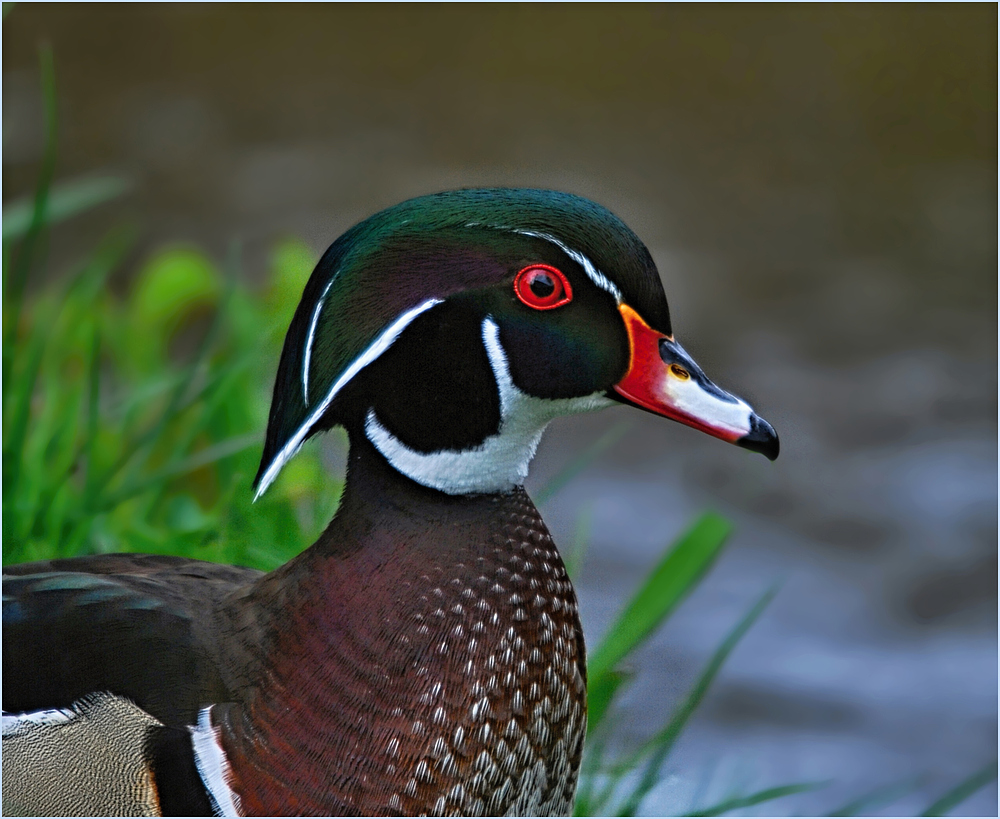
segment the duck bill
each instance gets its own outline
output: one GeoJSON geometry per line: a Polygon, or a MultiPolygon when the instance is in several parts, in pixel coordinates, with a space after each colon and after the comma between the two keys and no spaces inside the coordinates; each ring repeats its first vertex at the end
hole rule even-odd
{"type": "Polygon", "coordinates": [[[721,389],[711,382],[693,359],[673,338],[651,329],[631,307],[623,303],[619,308],[625,322],[630,344],[630,364],[625,376],[614,387],[614,397],[646,410],[700,430],[710,435],[764,455],[772,461],[779,455],[779,439],[773,428],[743,400],[721,389]]]}

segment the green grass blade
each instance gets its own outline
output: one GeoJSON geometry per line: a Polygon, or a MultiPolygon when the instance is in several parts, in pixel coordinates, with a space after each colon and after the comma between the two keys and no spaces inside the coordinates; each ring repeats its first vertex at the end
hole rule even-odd
{"type": "Polygon", "coordinates": [[[998,759],[994,757],[992,761],[953,788],[933,803],[920,815],[926,817],[945,816],[977,791],[998,778],[998,759]]]}
{"type": "Polygon", "coordinates": [[[814,790],[827,786],[829,782],[813,782],[792,784],[765,789],[746,796],[730,798],[707,808],[686,815],[692,817],[707,817],[723,815],[732,811],[749,807],[798,793],[814,790]]]}
{"type": "Polygon", "coordinates": [[[596,786],[598,773],[601,769],[610,735],[609,731],[591,732],[588,714],[588,736],[581,767],[580,782],[574,806],[574,816],[583,816],[600,815],[600,804],[594,800],[594,790],[596,786]]]}
{"type": "MultiPolygon", "coordinates": [[[[80,460],[80,431],[86,424],[86,389],[82,378],[61,379],[48,377],[43,363],[43,383],[38,391],[45,406],[43,411],[32,417],[29,435],[30,446],[25,447],[22,463],[22,479],[26,487],[19,494],[34,514],[24,533],[42,537],[62,554],[65,545],[62,536],[67,514],[77,514],[79,494],[72,485],[72,477],[80,460]]],[[[49,348],[55,348],[56,357],[66,349],[66,338],[58,335],[48,343],[49,348]]]]}
{"type": "MultiPolygon", "coordinates": [[[[81,385],[64,381],[59,377],[38,380],[48,356],[59,362],[71,348],[62,328],[81,322],[99,321],[103,309],[97,301],[107,277],[127,251],[132,239],[127,232],[114,231],[56,298],[44,302],[33,317],[28,336],[18,341],[28,349],[27,368],[15,363],[13,381],[4,397],[5,417],[12,419],[4,431],[4,532],[18,531],[24,535],[40,526],[51,535],[61,518],[57,511],[49,512],[48,505],[60,494],[72,474],[71,465],[83,455],[84,443],[78,443],[75,430],[77,403],[72,397],[81,385]],[[32,438],[45,444],[45,459],[34,457],[27,447],[32,438]],[[29,418],[32,404],[37,395],[49,409],[29,418]],[[65,454],[57,454],[51,449],[55,443],[64,443],[65,454]],[[6,498],[15,496],[19,499],[8,508],[6,498]],[[25,478],[31,485],[20,491],[19,486],[25,478]],[[66,435],[57,434],[57,430],[68,431],[66,435]],[[37,479],[33,484],[28,473],[37,479]]],[[[80,511],[78,506],[71,514],[78,519],[80,511]]],[[[69,507],[65,503],[61,508],[69,514],[69,507]]]]}
{"type": "MultiPolygon", "coordinates": [[[[111,230],[103,237],[89,258],[69,280],[60,298],[60,303],[85,302],[90,306],[105,289],[107,278],[119,266],[134,244],[135,232],[129,228],[116,228],[111,230]]],[[[104,309],[95,304],[93,309],[104,309]]]]}
{"type": "Polygon", "coordinates": [[[696,805],[703,803],[709,791],[711,785],[717,773],[721,757],[716,753],[702,768],[701,773],[696,783],[694,791],[691,795],[689,802],[689,810],[694,810],[696,805]]]}
{"type": "MultiPolygon", "coordinates": [[[[206,433],[210,440],[220,438],[220,431],[212,428],[212,422],[227,403],[233,401],[234,394],[238,395],[240,388],[238,381],[238,370],[230,370],[226,377],[212,380],[210,371],[208,380],[214,384],[213,388],[204,390],[204,396],[199,402],[197,417],[182,425],[181,432],[173,441],[177,454],[190,452],[199,437],[206,433]]],[[[168,479],[162,481],[150,500],[149,511],[154,510],[165,498],[168,487],[168,479]]],[[[251,443],[255,441],[259,442],[259,436],[254,432],[243,437],[251,443]]],[[[189,460],[196,461],[199,456],[195,454],[189,460]]],[[[209,462],[221,460],[213,457],[209,462]]],[[[193,471],[185,468],[184,472],[193,471]]],[[[174,467],[168,466],[168,471],[174,467]]],[[[248,447],[241,447],[239,451],[248,447]]]]}
{"type": "Polygon", "coordinates": [[[588,733],[596,731],[603,721],[613,700],[621,686],[631,680],[632,674],[616,670],[612,670],[594,678],[588,677],[588,733]]]}
{"type": "Polygon", "coordinates": [[[180,459],[145,479],[131,484],[118,492],[107,496],[95,511],[106,511],[125,501],[150,490],[158,490],[169,481],[239,453],[259,443],[259,434],[251,433],[214,444],[186,458],[180,459]]]}
{"type": "Polygon", "coordinates": [[[722,666],[733,650],[777,593],[777,586],[766,591],[741,619],[715,651],[696,682],[665,727],[617,767],[617,773],[624,773],[636,767],[645,756],[649,756],[643,775],[639,783],[620,808],[618,815],[634,815],[641,802],[657,782],[660,768],[689,719],[702,701],[722,666]]]}
{"type": "MultiPolygon", "coordinates": [[[[198,347],[193,360],[183,371],[183,375],[176,381],[161,411],[151,425],[134,440],[121,456],[101,477],[97,495],[107,492],[115,477],[131,463],[135,465],[127,477],[127,483],[134,483],[137,479],[135,475],[158,441],[162,439],[169,425],[176,415],[194,403],[209,390],[214,388],[229,373],[246,364],[250,356],[245,356],[228,368],[214,369],[208,366],[210,355],[220,337],[226,321],[226,308],[233,291],[231,287],[221,300],[209,328],[198,347]],[[202,385],[197,385],[197,375],[204,370],[208,370],[208,375],[202,385]]],[[[106,507],[109,503],[105,501],[101,504],[106,507]]]]}
{"type": "Polygon", "coordinates": [[[84,507],[89,507],[93,495],[95,474],[94,463],[95,454],[94,447],[99,426],[100,372],[100,356],[101,344],[100,329],[99,325],[94,328],[92,345],[88,362],[88,388],[87,421],[86,433],[82,448],[84,457],[85,468],[84,489],[84,507]]]}
{"type": "Polygon", "coordinates": [[[616,424],[610,428],[548,482],[545,486],[535,493],[534,501],[536,505],[541,505],[550,499],[588,467],[606,450],[623,437],[632,426],[631,422],[623,421],[616,424]]]}
{"type": "MultiPolygon", "coordinates": [[[[43,226],[51,226],[119,197],[129,191],[133,185],[122,177],[99,177],[67,181],[53,184],[48,194],[48,200],[41,217],[43,226]]],[[[2,220],[2,241],[7,242],[19,239],[27,234],[32,225],[37,207],[35,200],[24,197],[4,206],[2,220]]]]}
{"type": "Polygon", "coordinates": [[[4,396],[11,396],[13,405],[9,408],[5,407],[5,412],[11,412],[9,426],[5,432],[3,444],[3,494],[6,520],[8,498],[16,497],[23,461],[23,455],[31,412],[31,403],[39,373],[45,347],[45,334],[38,333],[31,341],[29,347],[29,357],[14,389],[6,392],[4,396]]]}
{"type": "Polygon", "coordinates": [[[567,572],[571,578],[576,578],[581,570],[586,553],[593,521],[593,507],[587,506],[578,516],[574,532],[572,544],[568,554],[564,555],[564,562],[567,572]]]}
{"type": "Polygon", "coordinates": [[[169,392],[164,410],[158,414],[154,422],[135,437],[125,449],[120,457],[101,477],[100,493],[107,491],[117,475],[132,463],[132,468],[126,475],[125,483],[136,480],[142,464],[158,441],[162,440],[172,419],[189,409],[212,392],[228,377],[247,367],[253,359],[253,355],[247,354],[227,365],[209,368],[205,381],[195,388],[190,387],[202,366],[202,362],[195,362],[176,375],[165,380],[144,396],[145,400],[154,401],[160,392],[169,392]]]}
{"type": "Polygon", "coordinates": [[[627,605],[589,660],[589,673],[596,679],[609,672],[660,624],[698,582],[711,565],[721,550],[731,530],[731,525],[724,519],[712,513],[706,513],[681,537],[653,571],[638,592],[627,605]]]}
{"type": "Polygon", "coordinates": [[[603,787],[592,800],[595,815],[606,815],[610,812],[608,808],[614,796],[628,772],[622,772],[612,768],[607,770],[606,775],[606,781],[603,787]]]}
{"type": "Polygon", "coordinates": [[[864,814],[869,814],[896,801],[916,789],[921,784],[921,777],[914,777],[901,782],[880,786],[856,798],[827,814],[830,817],[858,816],[864,814]]]}

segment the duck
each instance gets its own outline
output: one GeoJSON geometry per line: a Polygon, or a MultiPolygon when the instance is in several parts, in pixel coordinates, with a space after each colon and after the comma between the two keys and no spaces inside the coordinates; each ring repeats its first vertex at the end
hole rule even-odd
{"type": "Polygon", "coordinates": [[[88,556],[6,566],[3,583],[3,811],[23,815],[567,815],[571,813],[586,731],[586,653],[575,591],[551,535],[523,485],[545,427],[555,418],[624,404],[664,417],[773,459],[779,452],[778,434],[746,401],[716,386],[674,337],[660,275],[644,243],[612,211],[580,196],[549,190],[495,188],[448,191],[412,199],[370,216],[339,237],[324,253],[304,288],[280,355],[255,491],[259,498],[307,439],[340,425],[350,440],[346,478],[336,515],[312,546],[271,573],[177,557],[131,554],[88,556]]]}

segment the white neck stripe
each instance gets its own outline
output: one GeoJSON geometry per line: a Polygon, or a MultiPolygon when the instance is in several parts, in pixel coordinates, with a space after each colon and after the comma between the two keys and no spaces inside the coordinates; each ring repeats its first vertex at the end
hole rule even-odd
{"type": "Polygon", "coordinates": [[[298,451],[312,427],[326,411],[340,390],[364,368],[375,360],[391,346],[403,330],[419,315],[442,301],[442,299],[432,298],[398,316],[340,376],[330,388],[321,402],[290,438],[271,462],[263,474],[254,497],[254,502],[262,495],[277,476],[283,467],[298,451]]]}
{"type": "Polygon", "coordinates": [[[230,787],[231,769],[219,739],[220,731],[211,724],[211,705],[199,711],[198,725],[190,728],[196,768],[218,816],[231,817],[240,816],[239,797],[230,787]]]}
{"type": "Polygon", "coordinates": [[[322,293],[314,309],[311,319],[303,355],[302,375],[303,397],[305,406],[308,406],[308,391],[309,369],[311,357],[311,352],[319,317],[327,295],[336,278],[336,273],[327,284],[322,293]]]}

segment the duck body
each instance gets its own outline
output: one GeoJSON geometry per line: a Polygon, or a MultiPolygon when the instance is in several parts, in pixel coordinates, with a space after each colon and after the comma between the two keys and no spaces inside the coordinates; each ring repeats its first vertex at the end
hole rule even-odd
{"type": "Polygon", "coordinates": [[[407,481],[402,487],[380,460],[371,456],[352,462],[352,480],[336,517],[316,545],[271,575],[178,558],[114,555],[18,566],[9,591],[49,608],[52,595],[75,595],[68,613],[28,629],[11,628],[4,642],[7,668],[33,663],[53,685],[49,690],[6,692],[7,710],[32,711],[52,701],[68,705],[94,691],[115,691],[166,725],[197,725],[203,704],[217,703],[210,714],[230,766],[227,781],[243,812],[264,815],[324,815],[448,813],[466,815],[558,815],[570,809],[585,730],[585,677],[583,642],[574,592],[548,531],[524,490],[495,495],[454,496],[442,503],[436,492],[407,481]],[[73,628],[72,642],[94,646],[90,652],[46,643],[42,632],[73,628]],[[22,646],[48,647],[47,657],[26,657],[22,646]],[[393,488],[392,503],[381,502],[387,479],[393,488]],[[129,655],[145,657],[140,668],[126,662],[129,655]],[[441,531],[448,533],[453,545],[443,549],[441,531]],[[66,656],[77,659],[76,666],[62,667],[66,656]]]}
{"type": "Polygon", "coordinates": [[[139,815],[557,815],[571,812],[586,726],[585,650],[575,595],[556,546],[521,483],[546,423],[559,415],[629,402],[774,457],[778,438],[746,404],[715,387],[673,340],[661,284],[645,247],[615,216],[589,201],[549,191],[454,191],[401,204],[354,227],[327,251],[306,287],[283,349],[258,482],[259,495],[305,439],[336,424],[347,428],[351,444],[346,485],[336,516],[313,547],[270,574],[177,558],[115,554],[4,568],[4,810],[9,813],[115,813],[139,815]]]}

